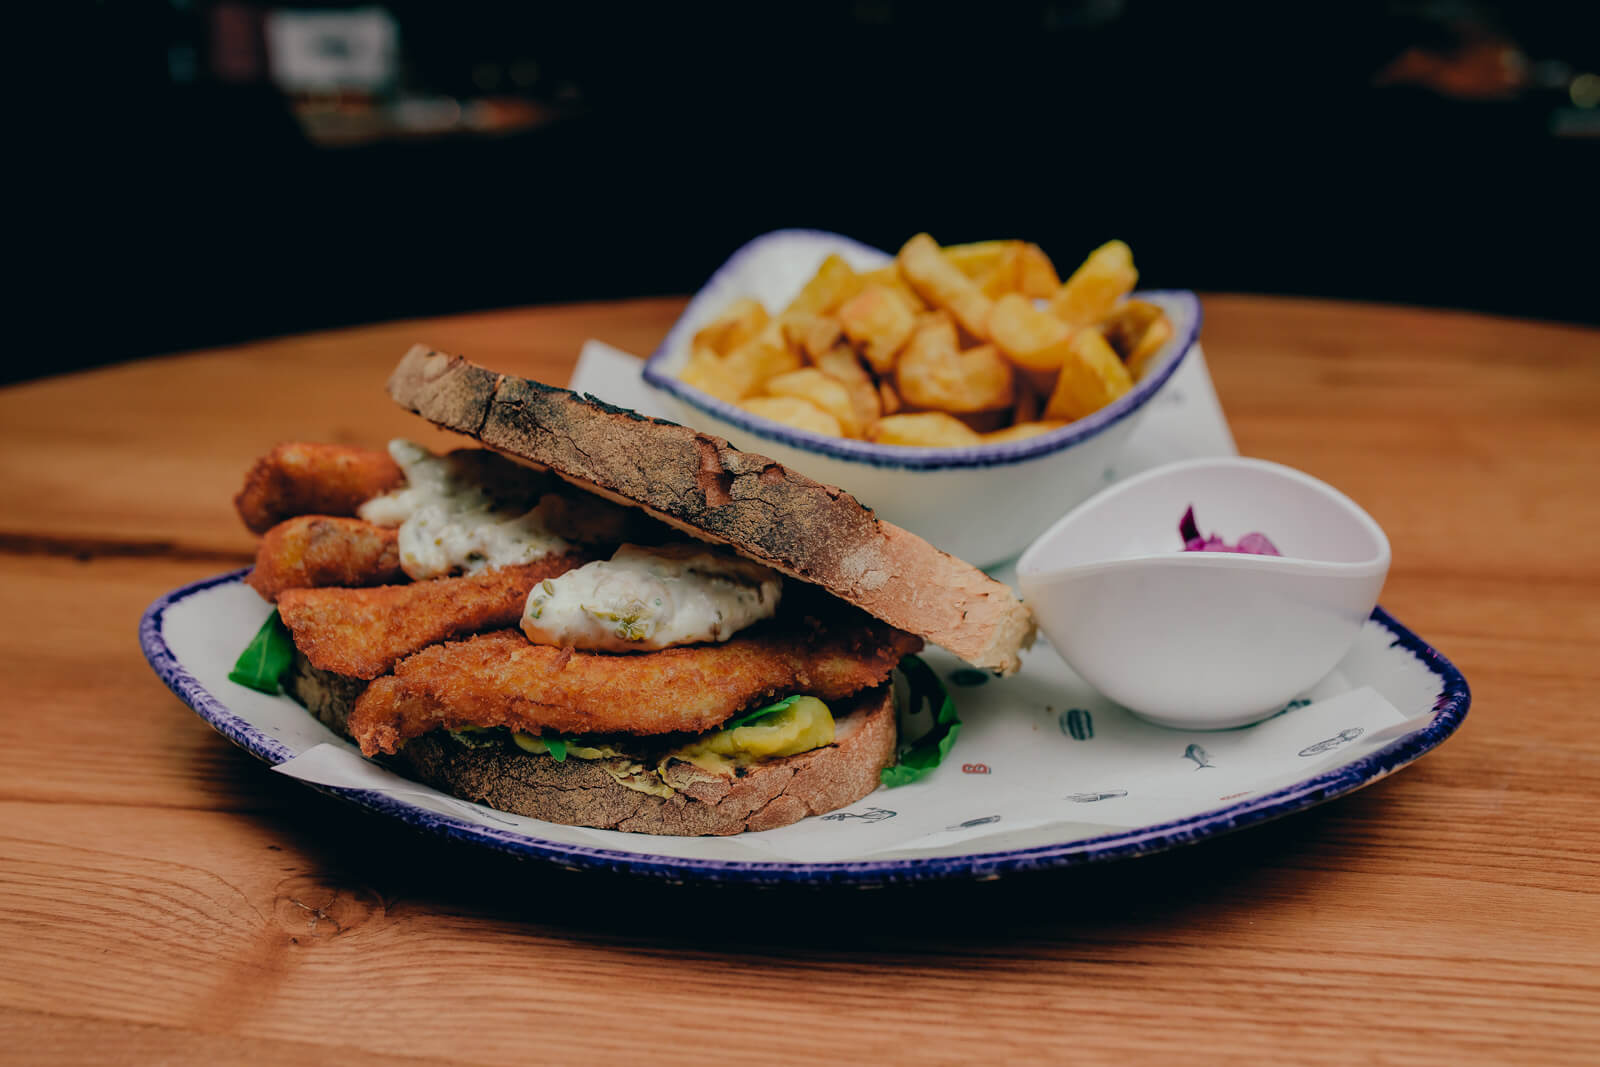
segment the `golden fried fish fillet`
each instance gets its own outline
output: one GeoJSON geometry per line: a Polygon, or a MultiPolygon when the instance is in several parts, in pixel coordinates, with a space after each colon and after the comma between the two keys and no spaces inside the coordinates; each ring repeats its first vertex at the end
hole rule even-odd
{"type": "Polygon", "coordinates": [[[354,519],[304,514],[275,525],[264,534],[258,546],[255,566],[245,581],[267,601],[277,601],[285,590],[326,586],[373,586],[406,580],[400,566],[397,530],[354,519]]]}
{"type": "Polygon", "coordinates": [[[365,754],[394,753],[407,741],[439,728],[504,726],[535,733],[547,728],[570,734],[703,732],[761,701],[799,692],[834,701],[883,682],[902,656],[921,650],[923,640],[861,615],[860,621],[823,627],[811,620],[766,626],[745,632],[723,644],[690,646],[640,654],[591,653],[531,644],[519,631],[502,631],[428,648],[398,663],[393,675],[375,679],[355,704],[347,726],[365,754]]]}
{"type": "Polygon", "coordinates": [[[565,572],[593,558],[581,553],[571,553],[464,577],[448,578],[372,588],[298,588],[285,590],[278,598],[278,609],[298,648],[316,668],[368,680],[386,672],[399,660],[439,641],[517,624],[530,590],[539,582],[565,572]]]}
{"type": "Polygon", "coordinates": [[[264,533],[286,518],[302,515],[354,516],[364,501],[405,484],[403,472],[385,451],[329,444],[283,443],[255,462],[234,502],[241,519],[253,533],[264,533]]]}

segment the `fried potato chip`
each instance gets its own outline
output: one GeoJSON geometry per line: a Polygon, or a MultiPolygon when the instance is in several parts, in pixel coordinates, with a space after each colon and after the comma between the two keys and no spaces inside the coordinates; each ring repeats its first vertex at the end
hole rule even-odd
{"type": "Polygon", "coordinates": [[[1017,255],[1016,276],[1016,289],[1026,296],[1047,299],[1054,296],[1062,284],[1053,263],[1045,252],[1036,244],[1027,243],[1022,245],[1017,255]]]}
{"type": "Polygon", "coordinates": [[[852,401],[850,389],[812,366],[773,377],[765,382],[763,388],[766,394],[773,397],[791,397],[804,400],[836,419],[844,435],[859,438],[866,427],[852,401]]]}
{"type": "MultiPolygon", "coordinates": [[[[1037,420],[1042,412],[1045,398],[1049,394],[1050,388],[1039,389],[1026,374],[1019,374],[1015,376],[1012,416],[1013,423],[1025,423],[1037,420]]],[[[1053,387],[1053,380],[1049,385],[1053,387]]]]}
{"type": "Polygon", "coordinates": [[[871,440],[881,444],[942,448],[974,445],[982,442],[981,436],[953,416],[942,412],[917,412],[919,413],[887,415],[880,419],[873,429],[871,440]]]}
{"type": "Polygon", "coordinates": [[[880,380],[877,386],[880,402],[880,409],[883,416],[891,415],[900,411],[903,406],[902,400],[892,384],[886,380],[880,380]]]}
{"type": "Polygon", "coordinates": [[[863,365],[855,351],[846,344],[841,344],[815,359],[816,369],[841,384],[848,392],[860,431],[858,437],[880,417],[882,402],[872,377],[863,365]]]}
{"type": "Polygon", "coordinates": [[[752,413],[796,428],[834,437],[844,436],[838,419],[805,400],[786,396],[780,397],[759,396],[747,398],[739,406],[752,413]]]}
{"type": "Polygon", "coordinates": [[[1171,322],[1164,314],[1152,322],[1126,361],[1127,368],[1135,381],[1141,379],[1156,356],[1174,335],[1174,329],[1171,322]]]}
{"type": "Polygon", "coordinates": [[[982,434],[983,443],[988,444],[1023,440],[1053,431],[1067,425],[1067,421],[1049,420],[1047,421],[1027,421],[1017,422],[1008,427],[982,434]]]}
{"type": "Polygon", "coordinates": [[[902,247],[897,258],[902,272],[915,290],[931,305],[950,311],[958,324],[972,336],[980,340],[988,340],[987,322],[992,302],[975,283],[947,260],[932,237],[924,233],[915,236],[902,247]]]}
{"type": "Polygon", "coordinates": [[[842,330],[838,320],[830,315],[797,314],[783,320],[782,326],[786,342],[791,348],[797,350],[806,360],[814,362],[817,356],[830,350],[840,341],[842,330]]]}
{"type": "Polygon", "coordinates": [[[766,325],[756,337],[723,357],[723,374],[729,383],[726,388],[737,390],[737,396],[741,398],[755,392],[760,383],[775,375],[798,369],[802,366],[801,357],[786,344],[780,320],[773,320],[766,325]]]}
{"type": "Polygon", "coordinates": [[[1022,253],[1022,246],[1020,242],[1008,243],[1006,247],[986,272],[973,276],[982,293],[992,299],[997,299],[1006,294],[1015,292],[1018,287],[1022,253]]]}
{"type": "Polygon", "coordinates": [[[1000,430],[1009,424],[1009,412],[1006,408],[986,411],[966,413],[953,413],[959,421],[981,435],[1000,430]]]}
{"type": "Polygon", "coordinates": [[[692,345],[696,348],[705,348],[720,356],[725,355],[753,339],[770,320],[767,310],[760,302],[752,298],[741,298],[728,306],[714,319],[694,334],[692,345]]]}
{"type": "Polygon", "coordinates": [[[1141,377],[1150,360],[1173,336],[1173,328],[1164,311],[1157,305],[1141,300],[1128,300],[1118,306],[1099,328],[1113,348],[1124,361],[1135,381],[1141,377]]]}
{"type": "Polygon", "coordinates": [[[887,374],[893,370],[896,358],[916,327],[916,315],[912,308],[891,289],[883,286],[869,286],[838,309],[838,319],[846,336],[860,348],[869,365],[879,374],[887,374]]]}
{"type": "Polygon", "coordinates": [[[994,272],[997,266],[1020,249],[1022,242],[1015,240],[995,240],[948,246],[942,248],[943,257],[970,279],[978,280],[994,272]]]}
{"type": "Polygon", "coordinates": [[[817,271],[783,311],[780,318],[802,315],[817,315],[830,312],[859,291],[862,285],[861,278],[839,254],[830,254],[819,267],[817,271]]]}
{"type": "Polygon", "coordinates": [[[1056,383],[1045,410],[1045,418],[1073,420],[1090,414],[1118,398],[1132,388],[1132,380],[1127,369],[1105,338],[1095,329],[1082,329],[1073,335],[1068,356],[1062,364],[1056,383]]]}
{"type": "Polygon", "coordinates": [[[989,334],[995,345],[1016,365],[1029,371],[1041,373],[1054,373],[1067,356],[1073,330],[1054,315],[1035,308],[1031,299],[1019,293],[1012,292],[995,301],[989,319],[989,334]]]}
{"type": "Polygon", "coordinates": [[[680,376],[682,381],[710,395],[731,403],[737,402],[743,394],[739,383],[731,376],[725,360],[709,347],[695,345],[680,376]]]}
{"type": "Polygon", "coordinates": [[[861,275],[863,289],[872,286],[881,286],[895,291],[913,311],[919,313],[927,309],[927,305],[907,281],[901,272],[898,263],[893,261],[884,267],[861,275]]]}
{"type": "Polygon", "coordinates": [[[1121,240],[1113,240],[1094,250],[1051,298],[1049,311],[1068,325],[1078,327],[1093,325],[1108,316],[1117,302],[1132,290],[1138,278],[1129,247],[1121,240]]]}
{"type": "Polygon", "coordinates": [[[987,411],[1011,407],[1013,400],[1013,370],[993,345],[985,345],[963,351],[959,350],[956,327],[946,313],[936,313],[925,318],[902,351],[896,373],[896,381],[901,398],[913,406],[955,413],[987,411]]]}

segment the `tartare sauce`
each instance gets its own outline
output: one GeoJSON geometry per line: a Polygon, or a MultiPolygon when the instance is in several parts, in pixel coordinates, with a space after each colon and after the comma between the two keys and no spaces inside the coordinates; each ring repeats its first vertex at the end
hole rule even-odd
{"type": "Polygon", "coordinates": [[[458,573],[471,574],[494,568],[522,564],[571,550],[571,541],[621,541],[627,520],[624,509],[585,494],[540,493],[547,477],[488,451],[467,451],[437,457],[415,442],[397,438],[389,444],[390,455],[406,474],[407,486],[366,502],[359,510],[360,517],[377,525],[397,526],[401,568],[409,577],[420,580],[458,573]]]}
{"type": "Polygon", "coordinates": [[[680,645],[726,641],[737,632],[776,613],[783,579],[776,572],[735,555],[698,544],[677,544],[651,547],[623,544],[609,561],[595,561],[542,583],[531,591],[520,626],[532,642],[597,651],[652,651],[680,645]]]}

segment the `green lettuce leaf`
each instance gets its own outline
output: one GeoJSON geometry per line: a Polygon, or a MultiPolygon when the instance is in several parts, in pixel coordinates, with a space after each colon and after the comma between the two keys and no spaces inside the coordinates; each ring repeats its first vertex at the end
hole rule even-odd
{"type": "Polygon", "coordinates": [[[887,787],[892,788],[917,781],[939,766],[954,744],[959,734],[961,725],[953,700],[935,672],[918,656],[907,656],[900,661],[899,668],[910,684],[909,711],[914,714],[925,704],[934,711],[934,723],[928,732],[901,750],[896,763],[880,771],[880,780],[887,787]]]}
{"type": "Polygon", "coordinates": [[[549,734],[544,734],[540,737],[546,745],[548,754],[558,762],[564,762],[567,757],[568,741],[560,736],[549,734]]]}
{"type": "Polygon", "coordinates": [[[794,694],[775,703],[743,713],[723,723],[719,729],[725,730],[748,725],[766,717],[785,710],[800,699],[801,694],[794,694]]]}
{"type": "Polygon", "coordinates": [[[274,608],[228,674],[229,679],[239,684],[273,695],[280,693],[280,679],[292,661],[294,647],[291,636],[274,608]]]}

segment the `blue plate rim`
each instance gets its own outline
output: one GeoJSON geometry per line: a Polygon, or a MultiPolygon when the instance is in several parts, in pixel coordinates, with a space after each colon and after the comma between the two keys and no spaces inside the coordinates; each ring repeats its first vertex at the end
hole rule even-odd
{"type": "MultiPolygon", "coordinates": [[[[1370,617],[1394,635],[1390,645],[1411,653],[1443,683],[1429,722],[1361,759],[1275,791],[1191,817],[1065,843],[959,856],[862,860],[836,863],[689,859],[548,841],[509,831],[499,831],[418,807],[379,792],[307,783],[318,790],[444,837],[578,870],[603,870],[650,876],[673,882],[737,883],[758,885],[823,884],[867,886],[957,878],[982,880],[1025,871],[1097,863],[1150,854],[1224,834],[1300,811],[1380,780],[1438,746],[1459,728],[1470,707],[1470,690],[1463,674],[1437,650],[1378,606],[1370,617]]],[[[252,726],[209,691],[184,667],[163,637],[164,614],[175,604],[220,585],[242,581],[249,567],[189,582],[160,596],[144,611],[139,624],[140,646],[156,675],[206,722],[231,741],[274,766],[295,755],[288,747],[252,726]]]]}
{"type": "Polygon", "coordinates": [[[891,254],[841,234],[815,229],[789,228],[766,232],[741,245],[705,282],[655,351],[646,360],[641,374],[647,383],[695,409],[756,435],[749,443],[759,448],[761,439],[834,458],[886,468],[914,470],[976,469],[1009,465],[1057,453],[1098,434],[1141,410],[1188,356],[1198,338],[1204,313],[1196,293],[1180,289],[1136,291],[1133,296],[1177,301],[1188,308],[1185,326],[1167,345],[1169,351],[1154,370],[1126,394],[1100,410],[1052,432],[1017,441],[955,449],[928,449],[878,445],[870,442],[832,438],[800,430],[755,415],[687,385],[660,368],[661,363],[682,338],[689,312],[707,289],[765,245],[779,239],[798,237],[829,239],[892,260],[891,254]]]}

